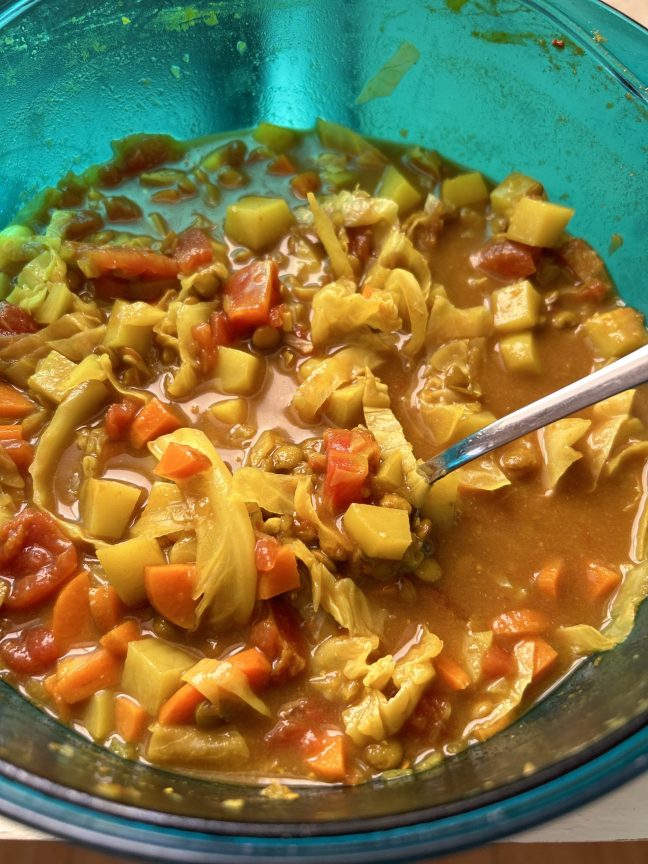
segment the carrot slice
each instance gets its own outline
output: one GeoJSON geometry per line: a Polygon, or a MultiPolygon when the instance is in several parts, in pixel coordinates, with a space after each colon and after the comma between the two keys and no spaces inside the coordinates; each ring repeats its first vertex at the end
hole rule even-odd
{"type": "Polygon", "coordinates": [[[267,686],[270,680],[272,669],[271,663],[266,656],[260,649],[253,647],[227,657],[225,660],[243,671],[246,675],[252,688],[257,689],[267,686]]]}
{"type": "Polygon", "coordinates": [[[194,720],[195,711],[197,707],[206,697],[190,684],[187,683],[182,686],[170,697],[162,704],[158,716],[159,724],[166,725],[179,725],[192,724],[194,720]]]}
{"type": "Polygon", "coordinates": [[[500,646],[496,644],[492,644],[485,653],[482,662],[481,672],[484,679],[490,680],[502,677],[508,677],[513,671],[513,659],[511,655],[500,646]]]}
{"type": "Polygon", "coordinates": [[[196,569],[194,564],[147,565],[144,570],[144,581],[146,593],[150,603],[157,612],[171,622],[185,629],[191,629],[195,623],[195,613],[197,602],[193,597],[196,580],[196,569]]]}
{"type": "Polygon", "coordinates": [[[442,654],[434,660],[434,665],[439,681],[448,689],[454,691],[462,691],[469,687],[471,683],[471,679],[462,667],[451,658],[442,654]]]}
{"type": "Polygon", "coordinates": [[[539,635],[549,628],[551,623],[549,617],[539,610],[523,608],[502,613],[493,620],[492,629],[497,636],[504,637],[518,637],[539,635]]]}
{"type": "Polygon", "coordinates": [[[564,563],[561,559],[557,559],[541,568],[535,576],[535,583],[540,593],[547,599],[553,601],[558,599],[559,584],[564,567],[564,563]]]}
{"type": "Polygon", "coordinates": [[[544,639],[538,637],[532,640],[535,647],[533,666],[533,675],[532,680],[536,680],[543,676],[556,661],[558,657],[558,652],[544,639]]]}
{"type": "Polygon", "coordinates": [[[66,653],[71,646],[93,641],[96,637],[96,629],[91,613],[89,595],[90,585],[88,572],[82,572],[66,583],[59,593],[53,607],[51,628],[61,655],[66,653]]]}
{"type": "Polygon", "coordinates": [[[0,425],[0,441],[13,440],[22,440],[23,436],[21,424],[15,424],[13,425],[0,425]]]}
{"type": "Polygon", "coordinates": [[[265,600],[296,589],[300,588],[300,578],[296,557],[293,551],[285,546],[281,546],[272,538],[267,538],[274,541],[274,545],[269,545],[264,537],[257,541],[255,552],[256,562],[258,572],[257,595],[259,599],[265,600]]]}
{"type": "Polygon", "coordinates": [[[332,782],[343,780],[346,774],[346,766],[344,740],[342,735],[328,737],[319,753],[312,757],[306,760],[311,769],[319,778],[332,782]]]}
{"type": "Polygon", "coordinates": [[[149,442],[164,434],[170,433],[181,427],[182,423],[170,409],[155,396],[144,406],[139,411],[132,422],[129,432],[130,443],[136,448],[141,449],[149,442]]]}
{"type": "Polygon", "coordinates": [[[584,585],[586,595],[591,602],[598,602],[608,596],[618,587],[621,582],[622,577],[620,573],[598,562],[591,562],[587,565],[584,585]]]}
{"type": "Polygon", "coordinates": [[[212,467],[211,460],[203,453],[187,445],[171,442],[167,447],[154,471],[156,475],[172,480],[184,479],[206,470],[212,467]]]}
{"type": "Polygon", "coordinates": [[[115,697],[115,724],[117,733],[121,736],[126,743],[135,743],[141,741],[144,735],[149,719],[149,715],[142,706],[130,697],[124,694],[121,694],[115,697]]]}
{"type": "Polygon", "coordinates": [[[57,677],[55,673],[46,677],[43,681],[44,688],[51,698],[56,708],[57,714],[63,722],[68,722],[71,717],[71,712],[69,704],[64,700],[59,691],[57,677]]]}
{"type": "Polygon", "coordinates": [[[129,643],[141,638],[141,629],[139,623],[133,619],[128,619],[115,626],[101,637],[100,644],[105,648],[117,656],[123,658],[126,656],[129,643]]]}
{"type": "Polygon", "coordinates": [[[112,584],[101,584],[90,587],[89,596],[90,612],[99,633],[106,633],[117,625],[124,615],[125,607],[112,584]]]}
{"type": "Polygon", "coordinates": [[[0,416],[6,418],[21,419],[35,410],[35,406],[31,401],[19,391],[6,383],[0,381],[0,416]]]}
{"type": "Polygon", "coordinates": [[[122,664],[111,651],[101,648],[90,653],[66,658],[59,660],[57,667],[57,690],[62,699],[70,705],[82,701],[100,690],[117,686],[120,680],[122,664]]]}

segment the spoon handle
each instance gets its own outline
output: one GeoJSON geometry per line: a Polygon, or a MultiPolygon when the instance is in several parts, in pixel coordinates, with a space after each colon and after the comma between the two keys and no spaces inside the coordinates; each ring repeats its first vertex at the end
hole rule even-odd
{"type": "Polygon", "coordinates": [[[432,483],[457,468],[479,457],[524,435],[602,400],[648,381],[648,344],[620,359],[569,385],[503,417],[461,440],[421,465],[420,469],[428,481],[432,483]]]}

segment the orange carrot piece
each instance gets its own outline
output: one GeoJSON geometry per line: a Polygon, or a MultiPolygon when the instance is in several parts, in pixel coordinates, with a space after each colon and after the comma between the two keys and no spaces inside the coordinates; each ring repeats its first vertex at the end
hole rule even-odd
{"type": "Polygon", "coordinates": [[[19,439],[9,439],[7,440],[0,440],[0,446],[4,451],[12,460],[21,473],[25,473],[33,461],[35,450],[32,444],[27,441],[19,439]]]}
{"type": "Polygon", "coordinates": [[[197,602],[193,597],[196,581],[196,568],[194,564],[147,565],[144,570],[144,581],[146,593],[150,603],[157,612],[172,623],[185,629],[191,629],[195,623],[195,613],[197,602]]]}
{"type": "Polygon", "coordinates": [[[21,419],[34,411],[35,407],[33,403],[22,393],[7,383],[0,382],[0,416],[4,418],[21,419]]]}
{"type": "Polygon", "coordinates": [[[149,716],[145,709],[137,702],[130,697],[124,694],[118,694],[115,699],[115,721],[116,731],[126,743],[135,743],[141,741],[149,721],[149,716]]]}
{"type": "Polygon", "coordinates": [[[492,629],[495,635],[502,637],[518,637],[539,635],[549,628],[551,623],[549,617],[544,613],[538,610],[523,608],[502,613],[493,620],[492,629]]]}
{"type": "Polygon", "coordinates": [[[203,453],[187,445],[171,442],[167,447],[154,471],[156,475],[172,480],[184,479],[206,470],[212,467],[211,460],[203,453]]]}
{"type": "Polygon", "coordinates": [[[502,677],[508,677],[514,670],[512,656],[500,646],[496,644],[492,644],[485,653],[482,662],[481,672],[484,679],[490,680],[502,677]]]}
{"type": "Polygon", "coordinates": [[[227,662],[240,669],[245,673],[252,688],[256,689],[264,687],[269,683],[271,675],[272,669],[271,663],[266,656],[260,649],[254,647],[243,651],[225,658],[227,662]]]}
{"type": "Polygon", "coordinates": [[[439,681],[448,689],[454,691],[462,691],[469,687],[471,683],[471,679],[462,667],[451,658],[442,654],[434,660],[434,665],[439,681]]]}
{"type": "Polygon", "coordinates": [[[43,682],[44,688],[51,698],[56,708],[57,713],[61,720],[67,722],[71,717],[71,712],[69,704],[64,700],[59,691],[57,677],[55,673],[46,677],[43,682]]]}
{"type": "Polygon", "coordinates": [[[132,422],[129,432],[130,443],[136,448],[141,449],[149,442],[164,434],[170,433],[181,427],[182,423],[170,408],[155,397],[140,409],[132,422]]]}
{"type": "Polygon", "coordinates": [[[263,601],[279,595],[300,588],[300,578],[296,557],[293,551],[285,546],[278,547],[272,566],[267,570],[260,570],[257,585],[257,597],[263,601]]]}
{"type": "Polygon", "coordinates": [[[564,567],[564,563],[560,558],[547,564],[538,571],[535,576],[535,583],[539,591],[547,600],[556,601],[558,598],[559,584],[564,567]]]}
{"type": "Polygon", "coordinates": [[[92,586],[89,592],[90,613],[99,632],[103,634],[117,626],[125,612],[125,608],[114,587],[109,583],[92,586]]]}
{"type": "Polygon", "coordinates": [[[102,646],[120,658],[124,658],[127,653],[129,642],[141,639],[141,628],[139,622],[133,619],[127,619],[122,622],[103,635],[99,641],[102,646]]]}
{"type": "Polygon", "coordinates": [[[74,645],[90,642],[96,639],[96,630],[90,608],[89,593],[90,587],[89,574],[83,571],[66,583],[59,593],[53,607],[51,628],[61,654],[65,653],[74,645]]]}
{"type": "Polygon", "coordinates": [[[195,711],[197,707],[206,697],[190,684],[187,683],[182,686],[162,704],[158,716],[159,724],[166,725],[178,725],[193,724],[195,717],[195,711]]]}
{"type": "Polygon", "coordinates": [[[13,440],[22,440],[23,436],[22,428],[22,424],[16,424],[12,425],[0,425],[0,441],[13,440]]]}
{"type": "Polygon", "coordinates": [[[103,647],[90,653],[66,658],[58,661],[57,668],[57,689],[62,699],[70,705],[82,701],[100,690],[116,687],[120,680],[122,664],[114,654],[103,647]]]}
{"type": "Polygon", "coordinates": [[[269,163],[266,169],[267,173],[274,175],[286,175],[294,174],[296,170],[294,164],[285,154],[276,157],[271,163],[269,163]]]}
{"type": "Polygon", "coordinates": [[[320,752],[306,760],[313,772],[320,778],[329,782],[342,781],[346,774],[346,766],[344,740],[342,735],[333,736],[328,738],[320,752]]]}
{"type": "Polygon", "coordinates": [[[536,680],[543,676],[556,661],[558,657],[558,652],[544,639],[538,637],[532,640],[535,648],[534,652],[533,671],[532,680],[536,680]]]}
{"type": "Polygon", "coordinates": [[[594,603],[602,600],[608,596],[618,587],[621,582],[622,577],[620,573],[598,562],[591,562],[587,565],[585,577],[585,592],[589,600],[594,603]]]}

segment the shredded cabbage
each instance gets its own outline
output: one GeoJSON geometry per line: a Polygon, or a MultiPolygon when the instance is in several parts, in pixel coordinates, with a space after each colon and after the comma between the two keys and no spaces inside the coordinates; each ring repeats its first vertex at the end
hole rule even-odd
{"type": "Polygon", "coordinates": [[[545,462],[545,483],[548,489],[553,489],[561,478],[573,463],[581,459],[583,454],[571,446],[583,437],[591,425],[591,421],[581,418],[565,418],[549,425],[540,431],[540,440],[541,448],[545,462]]]}
{"type": "Polygon", "coordinates": [[[386,333],[393,333],[401,328],[402,323],[398,313],[398,308],[391,295],[381,292],[377,292],[369,298],[357,293],[355,283],[349,279],[340,279],[321,288],[315,295],[312,302],[311,339],[316,348],[339,341],[345,337],[347,342],[350,333],[361,335],[374,329],[386,333]]]}
{"type": "Polygon", "coordinates": [[[155,724],[151,728],[151,734],[147,745],[146,756],[151,762],[191,765],[197,768],[215,768],[234,767],[249,759],[249,749],[242,735],[235,729],[210,730],[200,729],[190,726],[170,726],[155,724]]]}
{"type": "Polygon", "coordinates": [[[168,394],[175,398],[186,396],[195,388],[199,379],[195,344],[192,333],[193,327],[208,320],[213,308],[213,304],[207,302],[194,304],[175,302],[170,305],[169,310],[175,317],[178,350],[180,358],[180,366],[173,378],[167,385],[168,394]]]}
{"type": "Polygon", "coordinates": [[[407,314],[411,336],[403,348],[404,353],[412,357],[416,356],[423,346],[425,341],[425,337],[428,320],[428,311],[424,295],[420,285],[412,273],[401,268],[395,268],[388,275],[385,284],[385,290],[398,298],[402,298],[407,314]]]}
{"type": "Polygon", "coordinates": [[[472,463],[458,470],[460,489],[469,489],[483,491],[494,491],[511,484],[509,480],[506,476],[492,459],[485,459],[477,463],[472,463]]]}
{"type": "Polygon", "coordinates": [[[295,511],[295,494],[298,484],[310,486],[310,478],[270,473],[254,467],[243,467],[233,474],[230,493],[230,501],[254,504],[258,507],[271,513],[293,515],[295,511]]]}
{"type": "Polygon", "coordinates": [[[489,336],[493,329],[493,319],[492,312],[484,306],[476,306],[468,308],[456,308],[445,296],[437,295],[434,299],[427,327],[426,338],[428,345],[432,348],[436,348],[451,340],[472,338],[489,336]]]}
{"type": "Polygon", "coordinates": [[[193,686],[213,704],[219,707],[224,693],[233,695],[264,716],[270,716],[270,712],[266,705],[251,689],[248,678],[243,671],[227,661],[210,658],[203,658],[182,675],[182,679],[193,686]]]}
{"type": "MultiPolygon", "coordinates": [[[[398,205],[391,199],[371,197],[366,192],[359,190],[350,191],[342,190],[335,195],[324,198],[320,202],[320,206],[336,226],[353,227],[363,227],[372,226],[382,221],[391,224],[396,223],[398,218],[398,205]]],[[[299,223],[308,227],[314,224],[313,212],[307,208],[301,208],[296,212],[299,223]]]]}
{"type": "Polygon", "coordinates": [[[313,487],[312,478],[300,478],[300,482],[296,486],[294,496],[294,511],[297,518],[310,525],[316,530],[320,546],[325,551],[334,553],[341,550],[350,551],[351,545],[347,537],[339,530],[335,524],[327,524],[320,518],[312,497],[313,487]]]}
{"type": "Polygon", "coordinates": [[[179,488],[174,483],[158,481],[154,483],[151,488],[148,499],[139,517],[130,530],[130,534],[135,537],[142,536],[158,538],[190,530],[193,524],[192,517],[188,504],[179,488]]]}
{"type": "Polygon", "coordinates": [[[312,192],[308,192],[308,202],[312,212],[315,230],[327,253],[334,276],[338,279],[344,278],[353,279],[354,274],[353,269],[345,251],[336,233],[332,222],[326,211],[321,208],[312,192]]]}

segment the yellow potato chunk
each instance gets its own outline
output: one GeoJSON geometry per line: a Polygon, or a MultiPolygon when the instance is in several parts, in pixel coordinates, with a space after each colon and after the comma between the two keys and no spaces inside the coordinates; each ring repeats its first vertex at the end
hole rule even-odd
{"type": "Polygon", "coordinates": [[[488,188],[480,172],[469,172],[444,180],[442,184],[441,195],[443,203],[451,207],[459,208],[466,206],[471,206],[486,201],[489,196],[488,188]]]}
{"type": "Polygon", "coordinates": [[[61,402],[67,393],[66,381],[75,368],[75,364],[70,360],[56,351],[53,350],[38,362],[35,371],[28,380],[28,385],[31,390],[57,403],[61,402]]]}
{"type": "Polygon", "coordinates": [[[394,450],[382,461],[376,474],[375,483],[380,490],[390,491],[394,491],[402,486],[404,482],[402,462],[402,456],[400,450],[394,450]]]}
{"type": "Polygon", "coordinates": [[[528,197],[521,197],[512,210],[507,233],[507,237],[511,240],[537,247],[546,247],[551,248],[559,245],[564,231],[575,211],[573,209],[537,199],[528,197]]]}
{"type": "Polygon", "coordinates": [[[144,568],[149,565],[162,565],[166,562],[157,540],[142,536],[129,539],[118,544],[97,548],[97,556],[109,582],[113,585],[122,601],[128,606],[135,606],[143,602],[147,598],[144,583],[144,568]]]}
{"type": "Polygon", "coordinates": [[[83,724],[93,739],[97,741],[103,741],[114,729],[114,701],[115,695],[112,690],[101,690],[91,696],[86,705],[81,718],[83,724]]]}
{"type": "Polygon", "coordinates": [[[490,193],[491,206],[496,214],[509,216],[518,201],[525,196],[538,196],[543,194],[543,187],[539,182],[528,176],[517,172],[512,172],[497,186],[490,193]]]}
{"type": "Polygon", "coordinates": [[[335,390],[325,403],[324,410],[326,414],[339,428],[351,428],[362,421],[362,413],[364,389],[364,381],[359,381],[335,390]]]}
{"type": "Polygon", "coordinates": [[[237,203],[228,206],[225,221],[225,232],[234,241],[256,251],[270,246],[277,242],[288,230],[294,221],[293,215],[286,201],[281,198],[272,198],[256,196],[242,197],[237,203]]]}
{"type": "Polygon", "coordinates": [[[46,298],[34,312],[34,317],[37,322],[45,325],[50,324],[58,320],[71,309],[75,295],[62,281],[52,284],[46,298]]]}
{"type": "Polygon", "coordinates": [[[366,556],[391,560],[401,560],[412,541],[408,513],[405,511],[365,504],[353,503],[348,508],[343,518],[344,529],[351,539],[366,556]]]}
{"type": "Polygon", "coordinates": [[[230,425],[240,424],[246,421],[248,414],[248,405],[246,399],[239,397],[223,400],[210,406],[208,410],[210,416],[221,422],[230,425]]]}
{"type": "Polygon", "coordinates": [[[146,354],[150,346],[153,327],[164,318],[164,311],[147,303],[139,302],[130,303],[122,300],[116,300],[111,311],[103,342],[106,347],[113,348],[129,347],[135,350],[142,356],[146,354]]]}
{"type": "Polygon", "coordinates": [[[92,535],[104,539],[116,540],[122,537],[132,517],[143,490],[129,484],[119,481],[94,478],[90,478],[85,481],[81,503],[81,516],[87,529],[92,535]]]}
{"type": "Polygon", "coordinates": [[[155,638],[151,637],[129,642],[121,683],[122,689],[129,695],[136,699],[149,714],[156,716],[162,704],[181,684],[181,677],[196,661],[195,656],[155,638]]]}
{"type": "Polygon", "coordinates": [[[541,305],[541,296],[527,279],[492,292],[492,299],[495,329],[500,332],[513,332],[533,328],[538,322],[541,305]]]}
{"type": "Polygon", "coordinates": [[[523,332],[504,337],[498,342],[501,355],[508,370],[512,372],[529,373],[538,374],[541,370],[540,359],[534,334],[530,332],[523,332]]]}
{"type": "Polygon", "coordinates": [[[398,207],[399,215],[402,216],[412,210],[422,199],[422,194],[394,166],[390,164],[386,168],[376,190],[376,197],[388,198],[396,203],[398,207]]]}
{"type": "Polygon", "coordinates": [[[256,392],[261,385],[264,375],[266,366],[264,358],[236,349],[220,346],[218,353],[218,359],[217,372],[220,378],[222,390],[227,393],[249,396],[256,392]]]}
{"type": "Polygon", "coordinates": [[[628,307],[621,307],[610,311],[594,314],[584,325],[591,344],[599,357],[606,359],[623,356],[645,344],[647,340],[643,317],[638,311],[628,307]]]}
{"type": "Polygon", "coordinates": [[[454,521],[459,492],[459,478],[457,470],[439,479],[428,489],[426,497],[421,509],[422,515],[432,520],[435,525],[447,528],[451,527],[454,521]]]}

